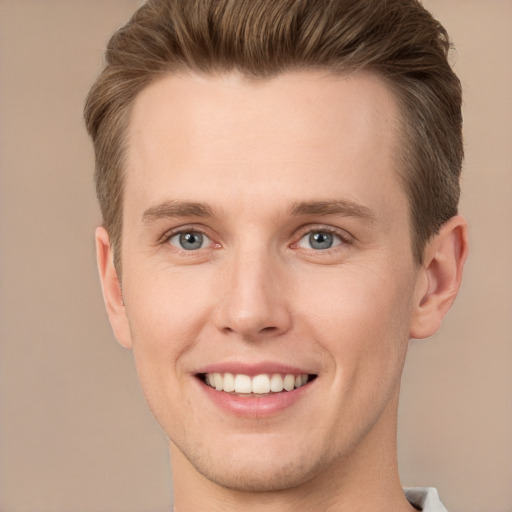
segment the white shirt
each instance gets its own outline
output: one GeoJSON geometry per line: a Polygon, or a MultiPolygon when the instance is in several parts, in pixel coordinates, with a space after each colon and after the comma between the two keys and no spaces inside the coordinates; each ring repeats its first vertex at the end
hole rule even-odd
{"type": "Polygon", "coordinates": [[[439,496],[437,489],[432,487],[412,487],[408,488],[404,488],[405,495],[409,502],[423,512],[448,512],[442,503],[439,496]]]}

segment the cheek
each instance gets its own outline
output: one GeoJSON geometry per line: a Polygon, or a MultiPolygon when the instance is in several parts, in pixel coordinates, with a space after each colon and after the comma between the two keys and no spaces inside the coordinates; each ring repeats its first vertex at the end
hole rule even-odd
{"type": "Polygon", "coordinates": [[[164,271],[147,271],[138,278],[133,278],[123,286],[123,293],[125,300],[130,327],[136,341],[143,344],[174,346],[190,336],[198,325],[199,319],[206,315],[206,311],[210,306],[208,298],[212,296],[208,282],[207,276],[201,275],[201,272],[179,272],[168,269],[164,271]]]}
{"type": "Polygon", "coordinates": [[[330,299],[324,297],[322,305],[316,309],[319,321],[315,325],[324,325],[323,330],[315,331],[324,351],[330,355],[332,372],[327,374],[331,380],[328,384],[331,392],[326,394],[329,399],[329,410],[334,411],[332,439],[341,434],[339,429],[352,431],[354,435],[361,431],[367,431],[379,418],[398,389],[408,344],[409,309],[408,305],[409,293],[407,283],[402,283],[375,276],[367,272],[351,272],[343,279],[343,283],[330,281],[329,290],[330,299]]]}
{"type": "Polygon", "coordinates": [[[194,346],[206,319],[210,316],[212,291],[208,291],[207,281],[199,276],[193,278],[185,273],[168,271],[146,272],[142,278],[136,278],[126,282],[124,287],[126,310],[132,337],[134,358],[143,388],[152,386],[166,388],[162,384],[181,377],[186,373],[181,367],[182,356],[194,346]]]}
{"type": "Polygon", "coordinates": [[[336,269],[329,278],[322,279],[323,286],[303,290],[301,294],[304,298],[302,311],[304,322],[309,322],[310,328],[315,329],[315,336],[330,354],[333,362],[343,374],[343,379],[356,378],[359,374],[371,380],[401,369],[407,348],[410,318],[412,307],[412,295],[411,276],[399,271],[372,272],[365,268],[336,269]]]}
{"type": "Polygon", "coordinates": [[[170,271],[161,271],[152,273],[148,271],[133,277],[123,284],[123,292],[132,339],[134,359],[141,388],[151,411],[165,431],[169,431],[170,425],[179,426],[173,418],[176,412],[174,404],[187,408],[186,397],[180,395],[180,390],[185,379],[190,377],[183,367],[184,354],[192,350],[196,343],[205,320],[209,316],[210,306],[205,300],[213,294],[206,291],[206,282],[202,279],[192,279],[188,276],[170,271]]]}

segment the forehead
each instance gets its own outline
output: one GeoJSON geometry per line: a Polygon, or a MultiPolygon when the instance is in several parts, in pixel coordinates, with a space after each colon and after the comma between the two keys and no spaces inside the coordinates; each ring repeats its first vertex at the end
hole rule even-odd
{"type": "Polygon", "coordinates": [[[282,201],[329,199],[333,195],[361,202],[384,202],[386,196],[402,194],[396,170],[398,111],[392,94],[381,80],[372,74],[360,73],[347,76],[334,76],[318,72],[304,71],[284,74],[268,79],[250,80],[238,74],[211,76],[184,74],[166,77],[154,83],[140,93],[135,102],[129,123],[125,203],[155,204],[168,199],[190,199],[246,207],[278,190],[282,201]]]}

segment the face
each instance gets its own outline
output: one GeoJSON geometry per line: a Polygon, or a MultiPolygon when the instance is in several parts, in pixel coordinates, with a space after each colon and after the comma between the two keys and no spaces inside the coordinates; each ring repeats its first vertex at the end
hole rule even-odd
{"type": "Polygon", "coordinates": [[[418,295],[418,274],[411,251],[408,205],[397,176],[397,105],[384,84],[369,74],[336,77],[310,72],[284,74],[268,80],[250,81],[234,74],[214,77],[183,75],[166,78],[145,89],[137,99],[130,121],[123,218],[122,281],[123,307],[116,334],[123,344],[133,348],[138,374],[150,408],[171,440],[171,451],[212,481],[230,488],[259,490],[292,487],[339,467],[371,442],[392,431],[399,383],[409,337],[413,307],[418,295]]]}

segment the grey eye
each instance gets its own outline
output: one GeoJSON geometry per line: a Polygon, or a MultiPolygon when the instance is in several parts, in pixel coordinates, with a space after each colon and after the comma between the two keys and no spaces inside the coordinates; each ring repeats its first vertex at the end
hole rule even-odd
{"type": "Polygon", "coordinates": [[[341,238],[337,235],[333,233],[326,231],[314,231],[309,233],[302,237],[298,244],[299,247],[310,249],[319,250],[325,250],[341,244],[342,242],[341,238]]]}
{"type": "Polygon", "coordinates": [[[173,246],[185,250],[190,251],[197,250],[202,248],[209,242],[209,238],[205,235],[199,232],[189,231],[191,232],[186,232],[178,233],[169,238],[169,243],[173,246]]]}

